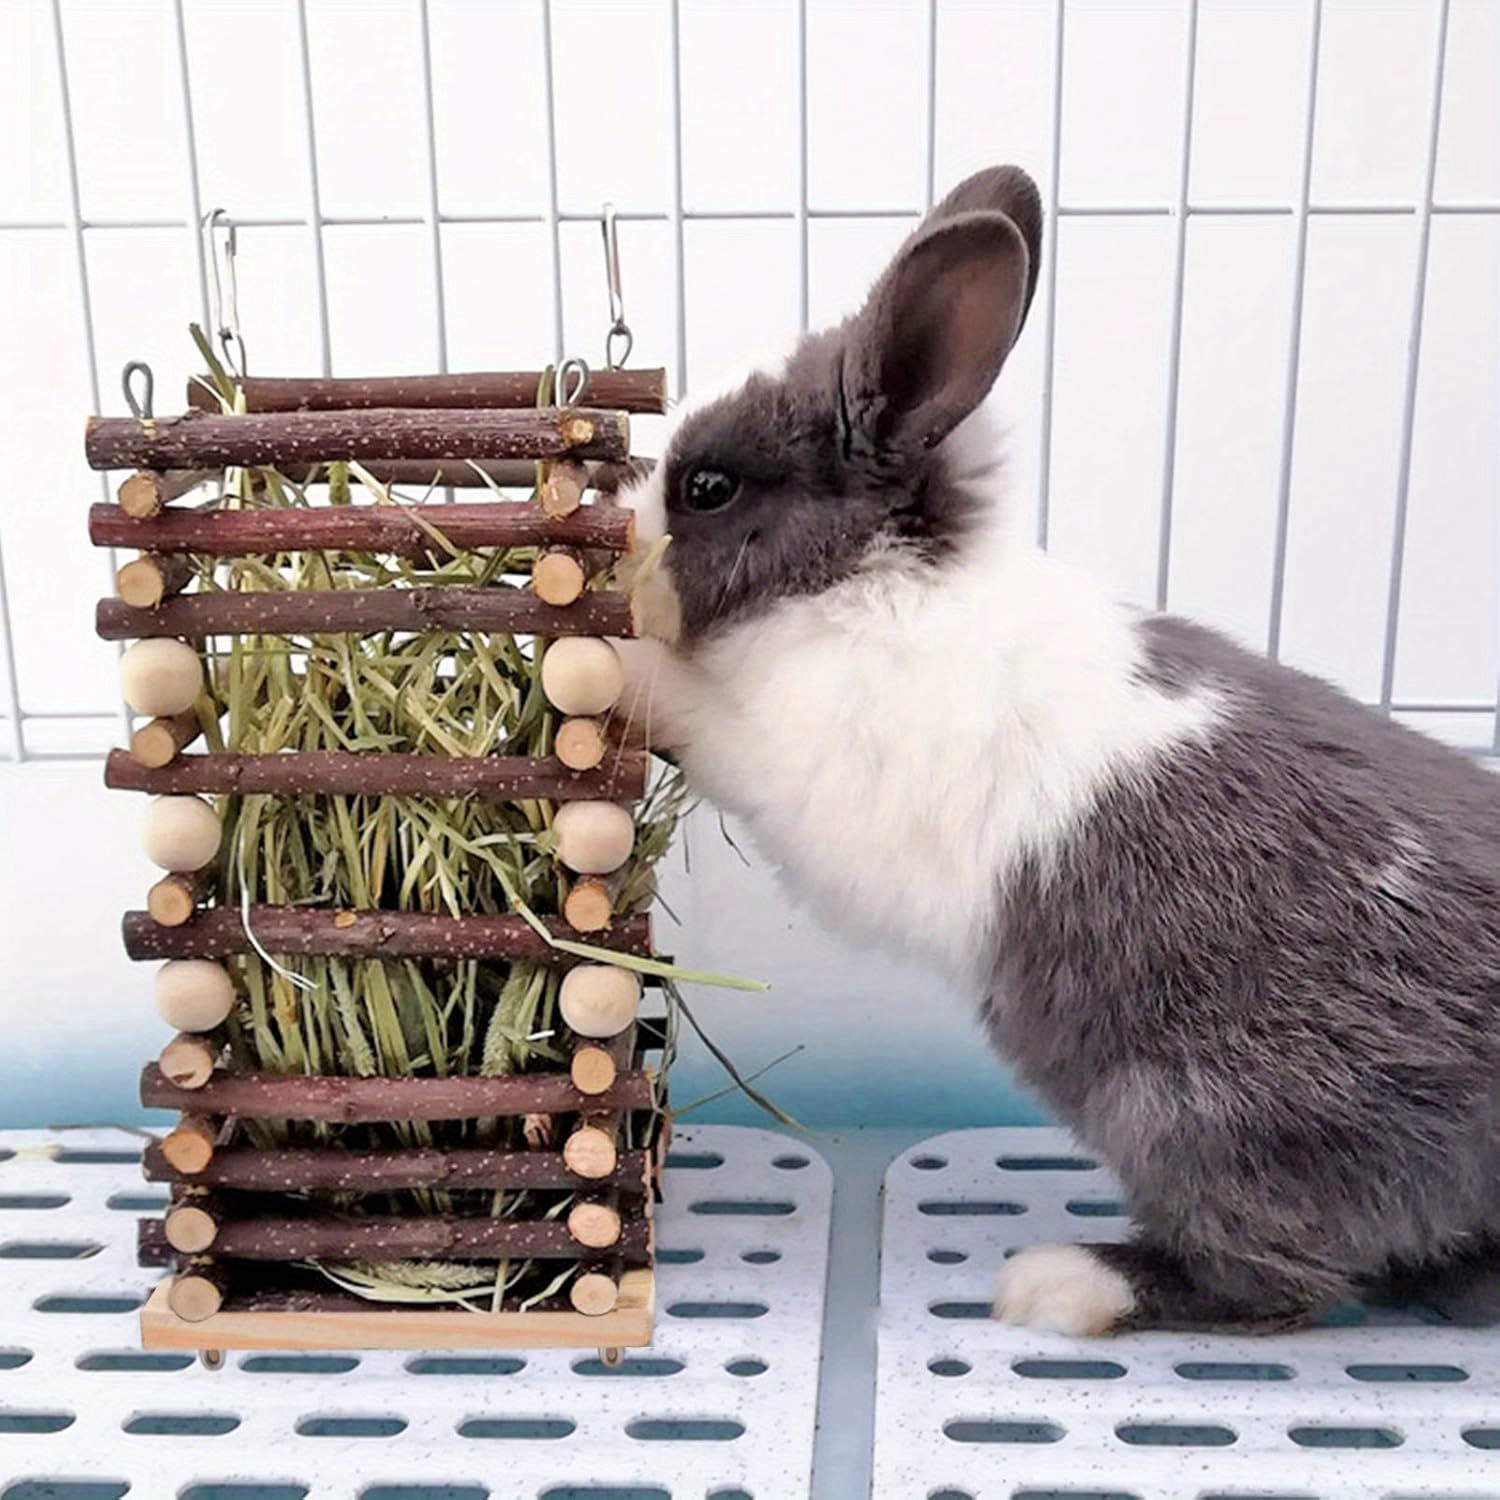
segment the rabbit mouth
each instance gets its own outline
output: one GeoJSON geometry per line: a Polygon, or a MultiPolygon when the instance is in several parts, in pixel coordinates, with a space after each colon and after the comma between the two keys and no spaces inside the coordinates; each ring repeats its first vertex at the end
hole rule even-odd
{"type": "Polygon", "coordinates": [[[666,563],[666,554],[672,544],[669,534],[648,549],[628,554],[621,558],[615,569],[614,583],[629,594],[635,634],[639,637],[654,639],[674,647],[681,641],[683,620],[681,600],[666,563]]]}

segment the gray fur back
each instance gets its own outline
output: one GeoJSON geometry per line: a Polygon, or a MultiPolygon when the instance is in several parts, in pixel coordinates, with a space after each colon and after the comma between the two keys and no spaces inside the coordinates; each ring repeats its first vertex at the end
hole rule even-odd
{"type": "Polygon", "coordinates": [[[1322,682],[1269,663],[1186,621],[1159,616],[1141,620],[1151,681],[1173,694],[1215,686],[1232,706],[1213,738],[1169,751],[1149,772],[1111,786],[1074,842],[1048,866],[1027,865],[1004,892],[988,1028],[1021,1073],[1123,1175],[1135,1214],[1153,1243],[1214,1264],[1216,1283],[1263,1305],[1270,1289],[1315,1302],[1401,1267],[1471,1252],[1500,1227],[1500,779],[1453,751],[1370,712],[1322,682]]]}

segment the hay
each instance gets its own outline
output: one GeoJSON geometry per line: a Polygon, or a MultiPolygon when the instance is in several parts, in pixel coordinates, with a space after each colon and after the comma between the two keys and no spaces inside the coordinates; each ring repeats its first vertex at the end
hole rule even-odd
{"type": "MultiPolygon", "coordinates": [[[[250,634],[204,644],[207,691],[216,702],[203,714],[209,749],[241,752],[402,750],[442,755],[548,756],[559,718],[541,693],[537,644],[527,637],[431,632],[300,638],[250,634]]],[[[217,874],[221,903],[391,909],[456,915],[518,911],[532,921],[559,914],[567,888],[553,857],[550,803],[469,798],[250,795],[219,800],[225,831],[217,874]]],[[[261,952],[234,962],[240,999],[227,1027],[233,1066],[279,1073],[414,1077],[521,1072],[567,1065],[556,1036],[558,969],[520,962],[284,958],[261,952]]],[[[332,464],[324,476],[328,504],[415,502],[434,545],[428,561],[349,553],[301,552],[200,563],[197,589],[245,592],[488,584],[529,574],[533,549],[462,552],[442,538],[442,505],[431,496],[394,496],[357,466],[332,464]]],[[[318,1266],[329,1279],[361,1296],[387,1302],[444,1301],[469,1306],[526,1306],[557,1293],[565,1277],[554,1263],[364,1262],[318,1266]]],[[[247,1121],[249,1137],[260,1146],[330,1143],[365,1149],[469,1145],[524,1149],[523,1120],[337,1126],[304,1122],[247,1121]]],[[[531,1218],[565,1213],[572,1195],[558,1192],[401,1191],[382,1194],[308,1193],[323,1208],[390,1213],[469,1212],[531,1218]]],[[[638,838],[615,905],[621,913],[643,909],[653,897],[652,867],[667,849],[684,800],[678,774],[662,766],[637,812],[638,838]]],[[[230,471],[223,504],[235,508],[308,506],[311,489],[270,470],[230,471]]],[[[215,368],[220,397],[233,410],[233,385],[215,368]]],[[[685,971],[644,960],[639,967],[671,976],[685,971]]],[[[676,1020],[669,1014],[669,1055],[676,1020]]]]}
{"type": "MultiPolygon", "coordinates": [[[[541,692],[537,645],[531,638],[433,631],[305,638],[253,634],[204,643],[207,692],[216,701],[202,712],[209,749],[241,752],[394,750],[442,755],[548,755],[560,718],[541,692]]],[[[534,925],[560,913],[567,887],[553,856],[550,803],[451,798],[250,795],[219,800],[226,828],[217,870],[221,903],[391,909],[452,914],[518,912],[534,925]]],[[[533,963],[280,957],[262,951],[234,962],[240,999],[227,1025],[233,1066],[277,1073],[416,1077],[554,1070],[567,1064],[557,1038],[558,969],[533,963]]],[[[197,589],[246,592],[480,585],[529,576],[535,549],[460,551],[443,537],[440,497],[391,492],[357,464],[329,464],[316,485],[294,483],[273,470],[230,470],[222,505],[242,508],[374,503],[411,505],[433,544],[431,558],[420,562],[371,554],[302,552],[200,563],[197,589]],[[326,502],[309,493],[326,485],[326,502]]],[[[487,1262],[348,1262],[315,1267],[346,1291],[375,1301],[525,1308],[556,1296],[573,1267],[505,1259],[487,1262]]],[[[335,1144],[357,1149],[476,1145],[523,1150],[527,1122],[502,1118],[478,1121],[341,1126],[307,1122],[248,1121],[244,1128],[256,1146],[335,1144]]],[[[312,1205],[354,1212],[557,1217],[573,1202],[568,1192],[410,1190],[373,1194],[322,1192],[303,1195],[312,1205]]],[[[666,852],[685,802],[676,768],[661,765],[636,812],[637,836],[615,903],[621,914],[643,910],[654,897],[653,867],[666,852]]],[[[761,984],[601,951],[586,943],[556,942],[569,953],[631,967],[662,979],[667,1040],[658,1075],[661,1102],[681,1020],[686,1020],[739,1088],[776,1118],[795,1124],[752,1087],[688,1012],[676,985],[690,981],[761,990],[761,984]]],[[[242,409],[237,389],[198,328],[192,330],[224,411],[242,409]]],[[[659,560],[660,546],[631,570],[646,578],[659,560]]],[[[621,1145],[642,1146],[625,1124],[621,1145]]],[[[550,370],[537,395],[550,401],[550,370]]]]}

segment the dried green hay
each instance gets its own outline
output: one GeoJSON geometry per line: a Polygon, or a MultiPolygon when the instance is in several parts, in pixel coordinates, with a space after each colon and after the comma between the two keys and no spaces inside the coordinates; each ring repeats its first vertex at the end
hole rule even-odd
{"type": "MultiPolygon", "coordinates": [[[[527,637],[436,631],[297,638],[249,634],[205,643],[206,679],[216,704],[202,715],[209,749],[248,753],[397,750],[445,755],[547,756],[560,718],[540,689],[538,643],[527,637]]],[[[553,856],[549,802],[303,794],[220,798],[225,828],[217,875],[221,903],[388,909],[452,914],[518,912],[531,921],[558,915],[567,889],[553,856]]],[[[233,962],[241,999],[227,1026],[233,1066],[277,1073],[420,1077],[558,1070],[568,1062],[557,1036],[558,968],[538,963],[285,957],[259,952],[233,962]]],[[[394,494],[357,465],[331,464],[319,478],[327,496],[267,469],[230,471],[222,505],[239,508],[398,503],[414,507],[433,543],[429,559],[413,560],[372,554],[303,552],[201,563],[196,587],[244,592],[481,585],[527,577],[535,549],[461,551],[445,541],[439,497],[394,494]]],[[[317,1268],[346,1291],[383,1302],[433,1302],[485,1308],[526,1307],[556,1295],[572,1271],[556,1262],[351,1262],[317,1268]]],[[[524,1120],[339,1125],[249,1120],[243,1128],[256,1146],[327,1144],[359,1149],[476,1145],[523,1150],[524,1120]]],[[[566,1192],[409,1190],[377,1194],[305,1193],[310,1207],[390,1214],[449,1212],[532,1218],[565,1214],[573,1196],[566,1192]]],[[[654,894],[653,868],[669,845],[685,798],[678,772],[662,764],[636,811],[637,839],[615,905],[621,913],[645,909],[654,894]]],[[[558,943],[570,952],[636,967],[662,979],[668,1040],[659,1075],[663,1088],[681,1015],[702,1035],[675,986],[678,979],[760,986],[600,952],[586,943],[558,943]]],[[[226,410],[237,407],[235,388],[195,329],[226,410]]],[[[774,1111],[705,1036],[736,1085],[774,1111]]]]}

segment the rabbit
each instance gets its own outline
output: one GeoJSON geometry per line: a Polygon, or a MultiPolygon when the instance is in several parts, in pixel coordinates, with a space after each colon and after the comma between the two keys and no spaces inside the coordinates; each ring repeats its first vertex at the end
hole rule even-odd
{"type": "Polygon", "coordinates": [[[1005,499],[1001,442],[983,403],[1023,324],[1038,279],[1043,217],[1035,185],[1016,167],[972,175],[932,210],[876,281],[862,309],[835,328],[803,337],[783,360],[675,413],[662,460],[623,496],[650,551],[636,581],[644,638],[626,644],[627,706],[636,731],[677,757],[691,787],[740,819],[785,880],[835,931],[932,963],[972,997],[995,1049],[1122,1182],[1133,1227],[1126,1243],[1030,1246],[1004,1262],[993,1310],[1001,1321],[1080,1336],[1148,1326],[1285,1330],[1352,1298],[1486,1268],[1500,1239],[1500,780],[1472,760],[1200,625],[1118,604],[1087,574],[1034,548],[1005,499]]]}

